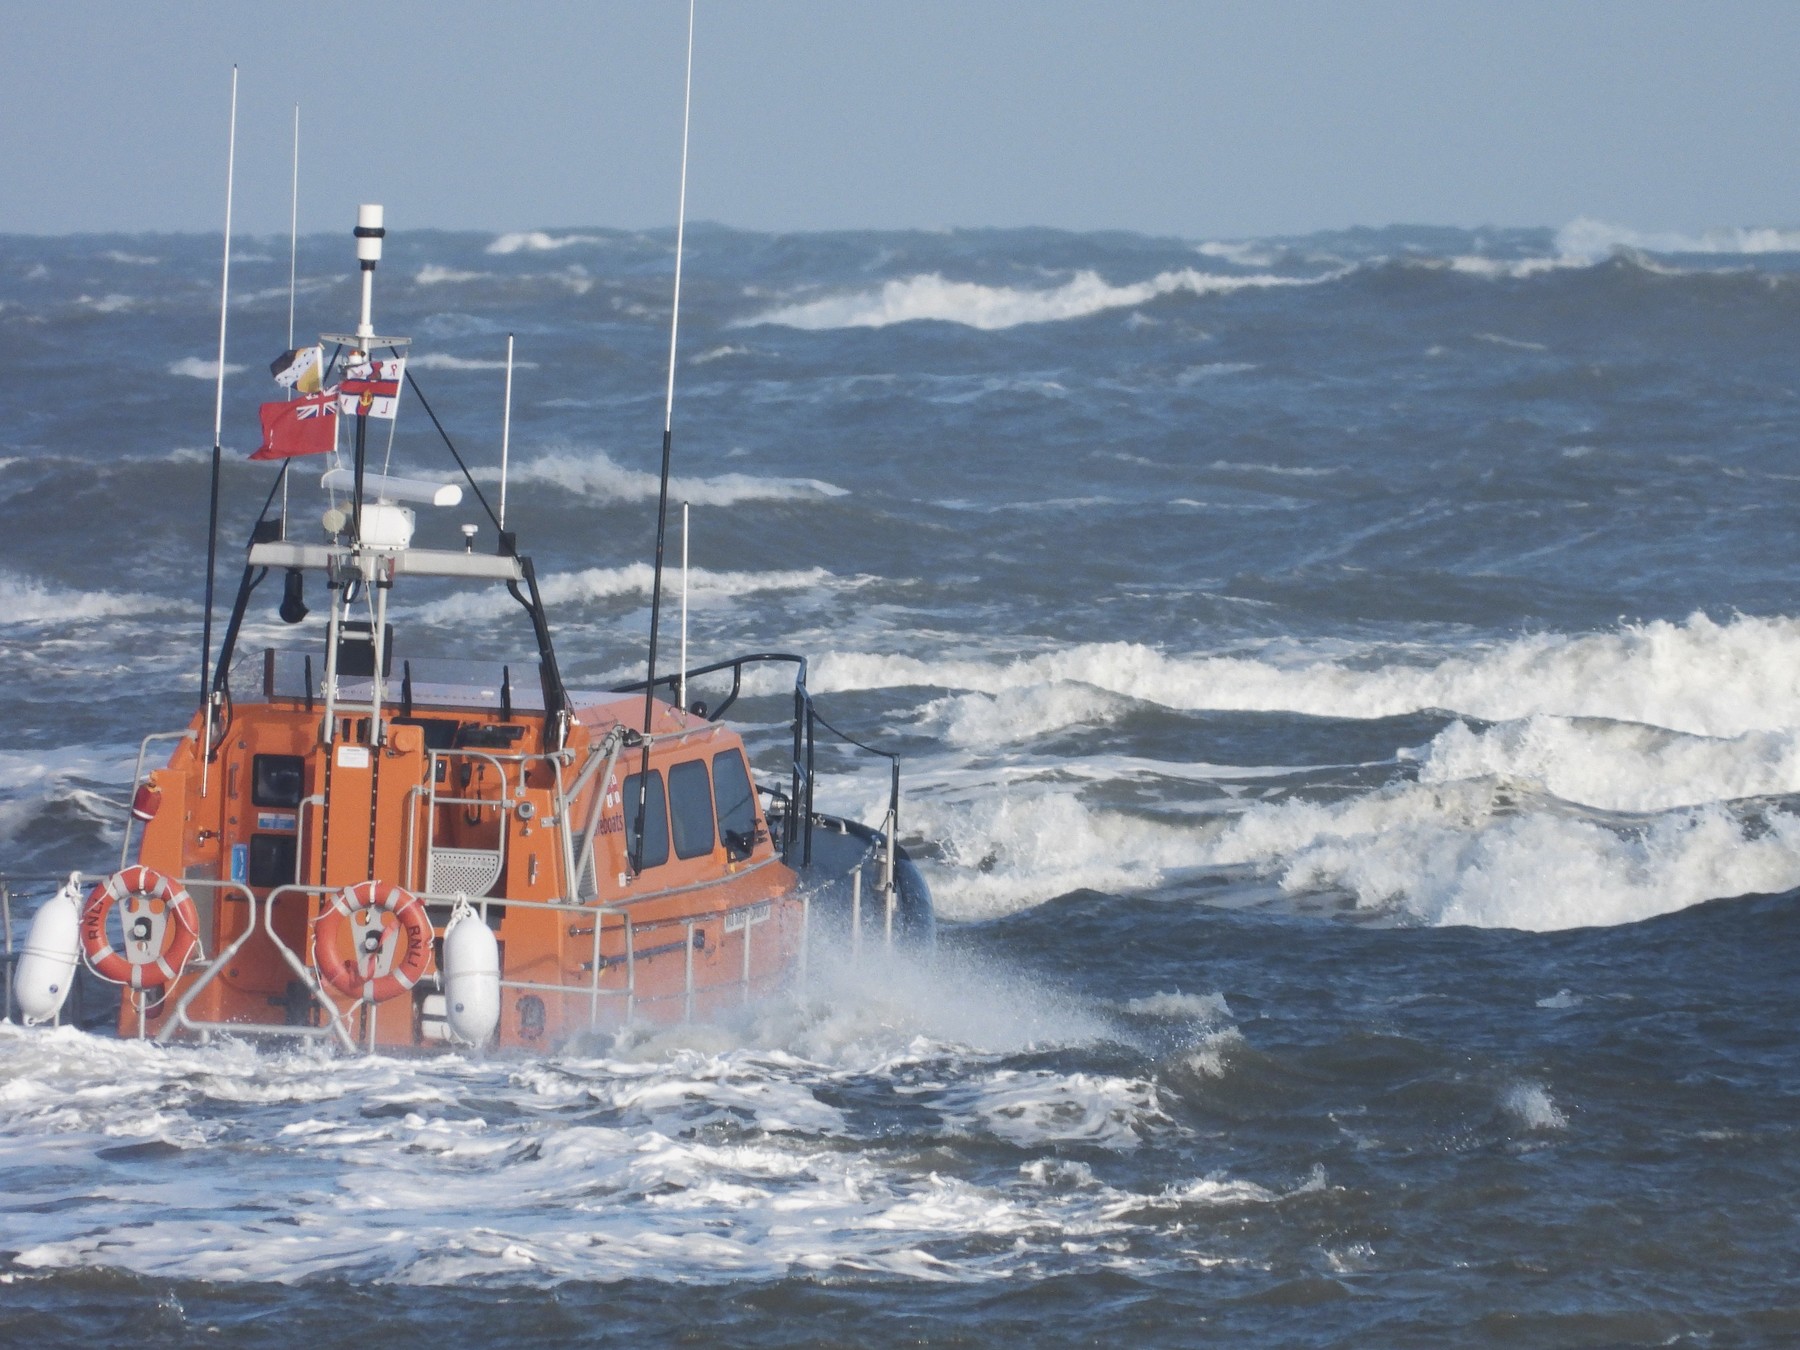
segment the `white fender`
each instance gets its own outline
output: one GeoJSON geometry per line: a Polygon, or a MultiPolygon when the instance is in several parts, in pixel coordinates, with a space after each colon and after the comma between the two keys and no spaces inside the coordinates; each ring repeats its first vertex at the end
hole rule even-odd
{"type": "Polygon", "coordinates": [[[80,893],[71,880],[39,910],[33,919],[13,977],[14,993],[26,1026],[49,1021],[58,1015],[71,989],[80,950],[80,893]]]}
{"type": "Polygon", "coordinates": [[[500,977],[498,944],[490,927],[473,909],[459,908],[444,933],[442,967],[445,996],[445,1018],[452,1036],[466,1044],[479,1045],[490,1039],[498,1024],[500,1009],[500,977]]]}

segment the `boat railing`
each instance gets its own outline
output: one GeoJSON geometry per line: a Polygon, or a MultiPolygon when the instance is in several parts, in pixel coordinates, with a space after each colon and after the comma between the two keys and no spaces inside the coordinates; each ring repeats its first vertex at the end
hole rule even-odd
{"type": "MultiPolygon", "coordinates": [[[[180,995],[156,1036],[158,1044],[168,1044],[181,1029],[199,1034],[274,1035],[319,1039],[334,1038],[344,1049],[354,1051],[357,1045],[342,1013],[303,954],[294,952],[274,926],[277,899],[291,893],[328,894],[336,888],[308,887],[294,883],[273,888],[260,898],[243,883],[184,877],[178,882],[185,890],[211,893],[215,907],[227,889],[238,893],[228,897],[247,906],[244,925],[224,947],[202,963],[200,975],[180,995]],[[280,1023],[216,1022],[190,1017],[189,1010],[200,994],[231,965],[232,960],[260,932],[266,935],[315,1008],[324,1016],[324,1024],[296,1023],[289,1017],[280,1023]]],[[[305,948],[311,949],[311,930],[318,917],[316,904],[307,925],[305,948]]],[[[138,1010],[138,1034],[143,1036],[149,1010],[141,1005],[138,1010]]]]}
{"type": "MultiPolygon", "coordinates": [[[[462,893],[419,891],[416,897],[429,907],[448,911],[465,902],[486,922],[492,906],[569,914],[568,937],[592,939],[578,968],[586,979],[561,983],[501,976],[498,988],[520,994],[569,998],[585,1002],[589,1029],[631,1020],[641,1009],[680,1001],[684,1020],[692,1020],[699,997],[735,986],[746,1004],[756,995],[756,979],[752,961],[755,929],[774,917],[771,900],[646,921],[635,920],[628,906],[584,904],[578,901],[475,897],[462,893]],[[699,985],[694,960],[699,929],[716,923],[725,935],[742,934],[739,977],[729,984],[699,985]],[[649,994],[639,990],[638,964],[683,951],[684,973],[680,987],[649,994]],[[605,950],[608,938],[616,938],[616,951],[605,950]]],[[[185,988],[156,1036],[164,1044],[181,1032],[330,1038],[350,1052],[362,1044],[373,1052],[383,1010],[403,1008],[409,1020],[415,1015],[411,999],[371,1005],[334,999],[317,976],[312,954],[316,928],[338,887],[294,883],[274,888],[260,899],[241,884],[182,878],[184,888],[234,889],[249,907],[246,924],[215,956],[201,964],[200,976],[185,988]],[[310,1022],[213,1022],[191,1016],[192,1005],[247,944],[258,935],[266,936],[304,988],[316,1012],[310,1022]],[[275,928],[277,906],[292,896],[307,905],[307,916],[298,952],[275,928]]],[[[422,990],[418,1013],[422,1025],[443,1021],[440,968],[438,991],[422,990]]],[[[797,977],[805,980],[811,907],[803,895],[797,977]]]]}
{"type": "MultiPolygon", "coordinates": [[[[427,807],[424,890],[485,896],[504,872],[508,834],[507,817],[519,808],[522,798],[514,793],[503,758],[488,751],[474,748],[429,751],[425,787],[427,807]],[[467,826],[478,827],[486,813],[492,811],[493,847],[467,843],[447,847],[438,843],[439,821],[445,807],[462,809],[467,826]],[[496,792],[484,797],[476,788],[490,767],[496,776],[496,792]],[[440,779],[450,791],[439,793],[440,779]]],[[[409,873],[414,860],[409,840],[403,855],[409,873]]],[[[523,757],[507,757],[516,763],[522,783],[524,771],[523,757]]]]}
{"type": "MultiPolygon", "coordinates": [[[[261,896],[240,882],[182,876],[179,885],[212,908],[225,901],[245,906],[243,923],[218,951],[195,958],[196,977],[185,985],[155,1036],[164,1045],[180,1034],[262,1036],[333,1040],[346,1051],[375,1047],[379,1019],[394,1003],[366,1005],[334,998],[317,975],[312,953],[315,929],[337,887],[293,883],[273,888],[261,896]],[[280,1022],[215,1021],[193,1015],[194,1004],[250,942],[267,937],[305,994],[300,1006],[313,1009],[306,1022],[289,1013],[280,1022]],[[299,899],[308,910],[298,951],[277,929],[276,914],[289,899],[299,899]]],[[[586,979],[564,983],[501,977],[501,990],[584,1001],[590,1030],[659,1006],[679,1002],[683,1021],[695,1018],[700,1000],[732,989],[746,1005],[759,993],[753,960],[757,929],[775,918],[775,903],[767,898],[707,911],[639,921],[626,905],[598,905],[572,900],[519,900],[422,891],[417,897],[430,907],[451,908],[466,901],[485,922],[492,905],[569,914],[568,937],[592,939],[578,968],[586,979]],[[700,985],[694,957],[701,949],[698,933],[715,924],[726,939],[741,934],[737,979],[700,985]],[[678,988],[662,984],[655,993],[640,989],[639,964],[680,952],[684,973],[678,988]]],[[[6,1015],[11,1015],[13,974],[24,920],[71,878],[69,874],[0,874],[0,932],[6,1015]],[[20,900],[36,900],[24,913],[14,914],[20,900]]],[[[803,892],[794,975],[803,986],[808,976],[811,904],[803,892]]],[[[137,1000],[136,1035],[146,1037],[155,1004],[148,996],[127,994],[137,1000]]],[[[443,999],[427,991],[419,1011],[423,1023],[442,1020],[441,1003],[432,1017],[431,999],[443,999]]],[[[106,879],[98,874],[76,874],[75,880],[85,891],[106,879]]],[[[400,1005],[413,1016],[411,1001],[400,1005]]]]}

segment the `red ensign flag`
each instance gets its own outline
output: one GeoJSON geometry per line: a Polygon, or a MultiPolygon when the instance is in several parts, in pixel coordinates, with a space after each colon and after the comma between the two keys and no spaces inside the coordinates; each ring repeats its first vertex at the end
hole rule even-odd
{"type": "Polygon", "coordinates": [[[265,403],[259,408],[264,441],[260,448],[249,457],[254,460],[268,460],[327,453],[334,450],[338,391],[334,389],[286,402],[265,403]]]}

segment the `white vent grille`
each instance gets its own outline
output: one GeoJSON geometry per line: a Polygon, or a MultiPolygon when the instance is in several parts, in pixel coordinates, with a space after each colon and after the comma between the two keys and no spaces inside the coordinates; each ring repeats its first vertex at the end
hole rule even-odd
{"type": "Polygon", "coordinates": [[[502,855],[498,851],[444,848],[434,848],[429,855],[426,890],[432,894],[449,895],[461,894],[473,897],[485,896],[499,878],[502,864],[502,855]]]}

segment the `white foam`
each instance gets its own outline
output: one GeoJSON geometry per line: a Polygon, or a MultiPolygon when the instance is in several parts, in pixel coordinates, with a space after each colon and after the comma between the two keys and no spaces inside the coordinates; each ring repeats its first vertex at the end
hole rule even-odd
{"type": "Polygon", "coordinates": [[[1220,259],[1237,266],[1265,268],[1274,264],[1275,255],[1266,245],[1253,241],[1231,242],[1215,241],[1199,244],[1195,250],[1203,256],[1220,259]]]}
{"type": "Polygon", "coordinates": [[[0,625],[143,615],[184,608],[182,603],[140,593],[84,592],[50,586],[31,578],[0,569],[0,625]]]}
{"type": "Polygon", "coordinates": [[[1097,1074],[1001,1069],[945,1095],[944,1107],[947,1120],[961,1129],[988,1134],[1019,1146],[1037,1146],[1046,1143],[1082,1143],[1116,1151],[1131,1151],[1159,1126],[1169,1124],[1155,1084],[1149,1080],[1097,1074]]]}
{"type": "Polygon", "coordinates": [[[1177,292],[1203,296],[1249,289],[1311,285],[1343,275],[1342,271],[1322,277],[1294,277],[1269,274],[1227,275],[1180,268],[1141,282],[1113,286],[1092,270],[1080,270],[1060,286],[1039,290],[948,280],[937,272],[888,281],[878,290],[831,296],[781,306],[742,323],[765,323],[812,330],[881,326],[921,320],[941,320],[985,330],[1079,318],[1107,310],[1136,305],[1177,292]]]}
{"type": "MultiPolygon", "coordinates": [[[[210,381],[218,379],[219,365],[216,359],[206,359],[189,356],[180,359],[168,365],[168,373],[175,376],[182,376],[210,381]]],[[[224,368],[227,375],[234,375],[242,372],[246,367],[233,363],[227,363],[224,368]]]]}
{"type": "Polygon", "coordinates": [[[83,294],[77,297],[73,303],[98,313],[109,314],[123,312],[136,306],[138,301],[135,297],[120,293],[109,293],[103,296],[96,297],[83,294]]]}
{"type": "Polygon", "coordinates": [[[1547,1090],[1541,1084],[1527,1081],[1511,1085],[1501,1095],[1500,1104],[1503,1111],[1528,1129],[1539,1131],[1555,1131],[1567,1129],[1568,1118],[1555,1104],[1547,1090]]]}
{"type": "Polygon", "coordinates": [[[461,283],[492,279],[494,274],[490,273],[456,269],[437,264],[424,264],[414,276],[414,283],[420,286],[461,283]]]}
{"type": "Polygon", "coordinates": [[[936,842],[944,858],[925,867],[938,913],[950,921],[984,920],[1015,912],[1079,889],[1118,893],[1149,889],[1160,883],[1167,871],[1204,865],[1206,839],[1190,825],[1169,825],[1122,813],[1089,808],[1075,793],[1040,783],[979,786],[959,795],[913,791],[908,802],[908,829],[936,842]]]}
{"type": "Polygon", "coordinates": [[[1127,1011],[1139,1016],[1212,1025],[1230,1021],[1233,1015],[1224,996],[1218,993],[1201,995],[1183,993],[1177,990],[1129,1000],[1125,1006],[1127,1011]]]}
{"type": "Polygon", "coordinates": [[[977,693],[936,700],[922,708],[922,717],[927,725],[937,724],[948,743],[967,749],[992,748],[1041,736],[1071,727],[1088,727],[1109,723],[1131,706],[1131,700],[1087,685],[1064,682],[1004,690],[994,695],[977,693]]]}
{"type": "Polygon", "coordinates": [[[1521,350],[1544,352],[1549,350],[1545,344],[1527,340],[1517,339],[1498,334],[1482,332],[1474,334],[1475,339],[1495,345],[1521,350]]]}
{"type": "Polygon", "coordinates": [[[1558,230],[1555,244],[1562,254],[1591,259],[1604,258],[1620,247],[1649,253],[1754,255],[1800,252],[1800,230],[1765,227],[1735,227],[1706,230],[1698,234],[1669,231],[1643,231],[1581,216],[1558,230]]]}
{"type": "Polygon", "coordinates": [[[1208,866],[1248,865],[1273,876],[1291,894],[1347,891],[1363,909],[1396,912],[1422,923],[1545,930],[1636,922],[1712,899],[1756,892],[1782,892],[1800,885],[1800,818],[1777,811],[1756,825],[1717,805],[1670,812],[1621,828],[1541,810],[1521,812],[1489,779],[1444,784],[1405,784],[1333,804],[1296,800],[1251,806],[1196,852],[1208,866]]]}
{"type": "Polygon", "coordinates": [[[0,791],[31,789],[72,779],[104,784],[115,784],[128,780],[135,762],[135,747],[117,746],[79,746],[68,748],[0,751],[0,791]]]}
{"type": "Polygon", "coordinates": [[[506,255],[522,251],[536,252],[553,251],[580,245],[603,243],[599,236],[579,234],[555,236],[543,231],[524,231],[501,234],[487,245],[486,252],[499,255],[506,255]]]}
{"type": "Polygon", "coordinates": [[[1698,613],[1682,623],[1660,621],[1583,635],[1538,634],[1454,652],[1418,647],[1369,648],[1323,660],[1303,646],[1279,655],[1171,655],[1139,643],[1080,644],[1006,661],[922,658],[852,651],[827,653],[815,662],[808,680],[816,692],[907,686],[970,690],[991,694],[1068,682],[1179,710],[1290,711],[1318,716],[1369,719],[1440,709],[1498,722],[1540,714],[1634,721],[1712,737],[1800,727],[1800,619],[1738,616],[1722,624],[1698,613]]]}
{"type": "MultiPolygon", "coordinates": [[[[1169,1177],[1145,1192],[1106,1184],[1067,1150],[1133,1150],[1149,1137],[1181,1133],[1152,1078],[1008,1065],[919,1033],[952,1005],[969,1033],[1011,1041],[1004,1010],[1014,993],[986,969],[889,984],[890,972],[865,970],[851,1009],[789,1024],[824,1060],[783,1048],[668,1049],[646,1059],[565,1055],[519,1061],[332,1059],[308,1052],[259,1053],[240,1043],[170,1047],[91,1039],[68,1029],[0,1029],[8,1070],[0,1086],[0,1164],[20,1180],[7,1244],[26,1271],[102,1266],[159,1278],[287,1283],[355,1272],[357,1280],[426,1287],[478,1280],[543,1286],[572,1279],[704,1282],[783,1278],[796,1269],[880,1274],[903,1280],[999,1281],[1048,1256],[1075,1270],[1162,1268],[1140,1240],[1193,1207],[1280,1203],[1283,1194],[1221,1175],[1169,1177]],[[951,1174],[937,1161],[971,1135],[1034,1155],[991,1179],[951,1174]],[[907,1102],[909,1139],[834,1103],[866,1094],[875,1081],[907,1102]],[[94,1155],[118,1144],[160,1144],[180,1155],[167,1162],[149,1154],[127,1170],[94,1155]]],[[[1191,1269],[1195,1254],[1186,1245],[1168,1260],[1191,1269]]],[[[1042,978],[1027,986],[1043,1013],[1042,978]]]]}
{"type": "MultiPolygon", "coordinates": [[[[466,358],[436,352],[412,356],[409,360],[410,368],[462,371],[493,370],[503,370],[507,367],[504,359],[466,358]]],[[[523,360],[514,360],[515,369],[537,369],[537,363],[523,360]]]]}
{"type": "Polygon", "coordinates": [[[1544,930],[1635,922],[1716,898],[1756,892],[1778,893],[1800,886],[1800,819],[1781,811],[1747,815],[1717,803],[1620,821],[1598,821],[1523,796],[1492,778],[1402,784],[1336,801],[1284,800],[1222,803],[1192,818],[1171,820],[1096,804],[1062,781],[987,776],[962,789],[916,783],[908,802],[909,829],[937,843],[941,857],[923,863],[941,916],[951,921],[993,919],[1081,889],[1123,894],[1154,889],[1172,875],[1202,869],[1247,868],[1296,898],[1343,895],[1365,912],[1421,923],[1544,930]]]}
{"type": "Polygon", "coordinates": [[[1446,267],[1452,271],[1489,280],[1524,279],[1560,270],[1586,268],[1595,264],[1596,258],[1579,254],[1560,253],[1555,256],[1543,256],[1518,259],[1498,259],[1477,255],[1456,256],[1442,262],[1425,259],[1408,259],[1409,265],[1424,267],[1446,267]]]}
{"type": "Polygon", "coordinates": [[[1225,1077],[1229,1071],[1231,1056],[1243,1048],[1246,1043],[1241,1031],[1234,1027],[1227,1027],[1209,1032],[1202,1038],[1200,1043],[1185,1055],[1182,1062],[1188,1070],[1203,1078],[1218,1079],[1225,1077]]]}
{"type": "MultiPolygon", "coordinates": [[[[539,582],[542,599],[550,605],[576,604],[625,596],[649,596],[654,580],[653,567],[643,562],[620,567],[587,569],[577,572],[550,575],[539,582]]],[[[689,572],[690,597],[697,602],[772,591],[804,590],[840,584],[839,578],[821,568],[760,572],[738,572],[691,568],[689,572]]],[[[517,603],[504,593],[480,592],[459,594],[420,606],[414,614],[426,622],[451,623],[474,618],[490,618],[512,613],[517,603]]]]}
{"type": "Polygon", "coordinates": [[[690,358],[690,364],[697,366],[711,363],[726,358],[750,354],[751,348],[740,345],[725,344],[710,348],[690,358]]]}
{"type": "MultiPolygon", "coordinates": [[[[603,451],[580,453],[565,451],[551,453],[511,466],[513,480],[543,482],[602,501],[630,503],[656,500],[660,488],[657,474],[618,465],[603,451]]],[[[847,495],[848,490],[818,479],[766,477],[732,473],[706,478],[677,476],[670,479],[671,500],[685,500],[696,505],[729,506],[744,501],[820,499],[847,495]]]]}
{"type": "Polygon", "coordinates": [[[591,290],[594,284],[593,280],[584,268],[578,264],[572,264],[559,272],[546,274],[544,279],[565,287],[573,294],[578,296],[585,295],[591,290]]]}
{"type": "Polygon", "coordinates": [[[107,250],[98,255],[104,259],[117,263],[136,266],[151,266],[158,265],[161,260],[153,256],[132,254],[119,250],[107,250]]]}
{"type": "Polygon", "coordinates": [[[1560,799],[1611,811],[1656,812],[1678,807],[1761,796],[1800,793],[1800,729],[1748,732],[1733,738],[1699,737],[1640,724],[1564,718],[1540,714],[1476,731],[1460,720],[1447,727],[1420,753],[1419,780],[1429,783],[1488,777],[1536,790],[1560,799]]]}
{"type": "Polygon", "coordinates": [[[1255,363],[1237,362],[1211,362],[1185,368],[1176,377],[1176,383],[1187,388],[1203,381],[1252,371],[1258,368],[1255,363]]]}
{"type": "Polygon", "coordinates": [[[1237,473],[1251,473],[1282,477],[1319,478],[1332,476],[1341,472],[1341,467],[1292,466],[1264,463],[1213,461],[1209,466],[1212,470],[1237,473]]]}

